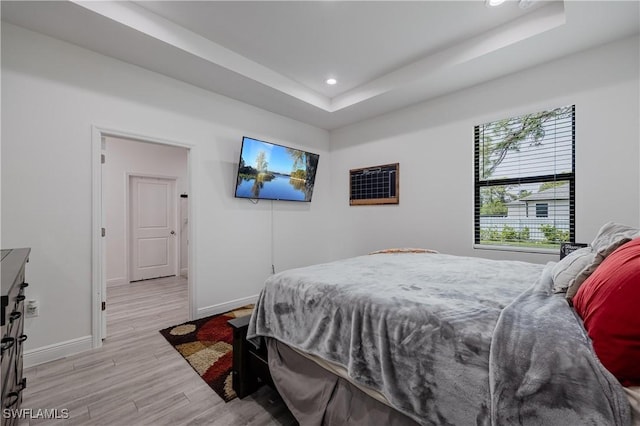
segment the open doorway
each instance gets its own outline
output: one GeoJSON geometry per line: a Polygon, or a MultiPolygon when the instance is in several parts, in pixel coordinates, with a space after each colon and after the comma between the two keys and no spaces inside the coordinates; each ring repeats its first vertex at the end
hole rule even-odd
{"type": "Polygon", "coordinates": [[[113,320],[116,315],[122,316],[120,323],[126,323],[126,309],[119,309],[120,300],[131,298],[126,294],[136,294],[138,310],[152,309],[154,306],[145,306],[145,292],[149,292],[149,304],[153,303],[152,293],[170,291],[173,297],[179,295],[175,302],[184,308],[184,320],[190,319],[192,310],[189,247],[191,233],[189,219],[189,163],[190,147],[184,145],[162,142],[105,131],[97,130],[94,134],[94,151],[98,135],[101,161],[99,174],[94,173],[94,189],[99,188],[100,195],[99,199],[94,198],[94,220],[100,221],[101,229],[98,242],[94,241],[94,248],[98,248],[98,255],[94,255],[94,299],[98,301],[94,308],[100,310],[94,317],[94,347],[98,347],[113,332],[120,333],[127,328],[118,329],[113,320]]]}

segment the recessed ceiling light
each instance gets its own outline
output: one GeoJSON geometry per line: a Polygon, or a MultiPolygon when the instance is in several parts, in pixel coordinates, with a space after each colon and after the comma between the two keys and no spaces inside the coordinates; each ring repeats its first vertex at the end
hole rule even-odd
{"type": "Polygon", "coordinates": [[[326,83],[329,85],[335,85],[337,82],[338,81],[334,78],[330,78],[326,80],[326,83]]]}
{"type": "Polygon", "coordinates": [[[487,7],[493,7],[501,5],[506,0],[486,0],[485,4],[486,4],[487,7]]]}
{"type": "Polygon", "coordinates": [[[537,0],[520,0],[519,5],[520,8],[523,9],[527,9],[531,7],[535,2],[537,0]]]}

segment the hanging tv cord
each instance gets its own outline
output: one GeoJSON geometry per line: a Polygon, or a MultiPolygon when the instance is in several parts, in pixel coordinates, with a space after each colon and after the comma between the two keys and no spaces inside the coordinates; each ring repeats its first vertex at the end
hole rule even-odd
{"type": "Polygon", "coordinates": [[[274,215],[273,204],[273,200],[271,200],[271,262],[272,274],[275,274],[274,249],[274,215]]]}

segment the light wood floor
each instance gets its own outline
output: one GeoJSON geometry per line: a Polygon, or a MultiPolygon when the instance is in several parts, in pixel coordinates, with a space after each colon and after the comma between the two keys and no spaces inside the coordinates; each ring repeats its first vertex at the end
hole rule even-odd
{"type": "Polygon", "coordinates": [[[22,408],[39,409],[68,409],[70,419],[52,420],[33,419],[20,421],[20,425],[160,425],[298,425],[276,392],[264,386],[253,395],[242,400],[236,399],[226,404],[197,374],[160,334],[159,330],[188,320],[187,289],[186,279],[173,277],[145,281],[108,288],[108,336],[101,348],[30,368],[25,371],[28,385],[24,392],[22,408]]]}

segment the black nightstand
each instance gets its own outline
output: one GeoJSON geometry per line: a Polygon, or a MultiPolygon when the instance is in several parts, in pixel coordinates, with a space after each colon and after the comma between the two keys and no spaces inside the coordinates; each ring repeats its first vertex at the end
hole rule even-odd
{"type": "Polygon", "coordinates": [[[247,331],[250,318],[250,315],[240,317],[227,321],[233,330],[233,353],[232,382],[233,388],[239,398],[243,398],[255,392],[261,384],[266,383],[273,387],[273,383],[268,366],[268,357],[266,347],[264,344],[259,347],[246,340],[247,331]]]}
{"type": "Polygon", "coordinates": [[[560,259],[562,259],[566,256],[572,252],[577,250],[581,248],[588,247],[588,244],[584,243],[561,243],[560,250],[560,259]]]}

